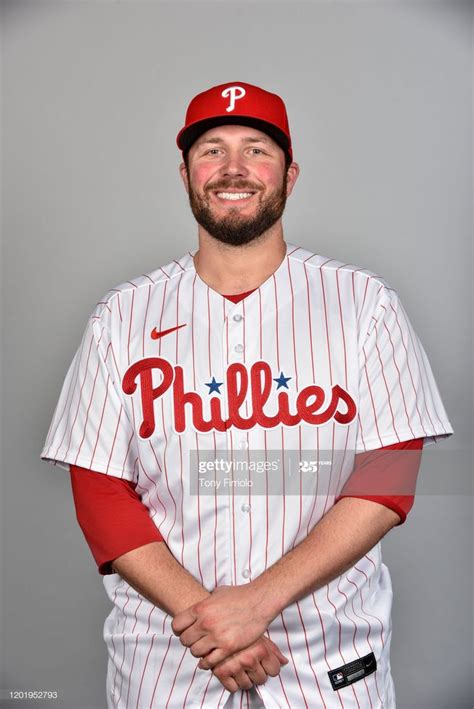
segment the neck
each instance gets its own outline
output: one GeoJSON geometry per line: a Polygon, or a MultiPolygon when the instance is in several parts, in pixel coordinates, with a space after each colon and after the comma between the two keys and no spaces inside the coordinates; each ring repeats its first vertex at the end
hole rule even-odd
{"type": "Polygon", "coordinates": [[[272,228],[250,243],[240,246],[231,246],[223,243],[210,236],[204,229],[199,228],[199,248],[194,257],[194,266],[200,278],[210,287],[220,293],[230,295],[248,291],[258,287],[275,272],[285,257],[286,249],[281,222],[277,222],[272,228]]]}

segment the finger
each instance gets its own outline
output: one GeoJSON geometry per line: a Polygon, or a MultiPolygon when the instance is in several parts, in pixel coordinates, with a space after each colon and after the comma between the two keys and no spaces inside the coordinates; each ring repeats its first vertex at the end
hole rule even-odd
{"type": "Polygon", "coordinates": [[[179,637],[181,642],[184,646],[189,647],[196,643],[200,640],[205,637],[206,634],[205,631],[197,629],[199,628],[194,626],[194,625],[182,632],[179,637]]]}
{"type": "Polygon", "coordinates": [[[279,660],[275,655],[271,655],[270,657],[265,659],[261,660],[261,664],[264,670],[268,676],[274,677],[278,675],[281,668],[281,664],[279,660]]]}
{"type": "Polygon", "coordinates": [[[273,641],[269,640],[270,645],[271,643],[271,648],[270,648],[277,657],[282,664],[287,664],[290,660],[284,656],[278,647],[273,641]]]}
{"type": "Polygon", "coordinates": [[[236,674],[234,678],[238,685],[242,689],[250,689],[253,685],[252,680],[248,677],[248,673],[242,670],[236,674]]]}
{"type": "Polygon", "coordinates": [[[223,661],[233,653],[226,653],[226,651],[221,648],[213,649],[211,647],[208,652],[201,655],[201,659],[199,665],[200,669],[210,669],[214,668],[217,664],[223,661]]]}
{"type": "Polygon", "coordinates": [[[197,619],[197,614],[190,609],[186,609],[175,616],[172,621],[171,626],[174,634],[178,636],[197,619]]]}
{"type": "Polygon", "coordinates": [[[263,684],[268,680],[268,676],[260,662],[255,663],[255,668],[251,670],[247,670],[247,674],[250,679],[254,685],[258,685],[263,684]]]}
{"type": "Polygon", "coordinates": [[[215,644],[208,637],[204,637],[191,645],[190,648],[191,654],[197,657],[203,658],[213,651],[215,648],[215,644]]]}
{"type": "Polygon", "coordinates": [[[239,687],[237,683],[233,677],[218,677],[219,680],[224,687],[229,691],[233,693],[237,691],[238,691],[239,687]]]}

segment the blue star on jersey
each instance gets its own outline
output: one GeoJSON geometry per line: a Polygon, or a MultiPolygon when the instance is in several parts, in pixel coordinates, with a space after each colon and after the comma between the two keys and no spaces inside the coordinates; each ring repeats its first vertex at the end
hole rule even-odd
{"type": "Polygon", "coordinates": [[[205,385],[209,387],[209,394],[216,392],[219,394],[221,393],[219,389],[220,386],[222,386],[223,382],[218,383],[213,375],[211,382],[209,383],[205,383],[205,385]]]}
{"type": "Polygon", "coordinates": [[[279,377],[277,378],[273,378],[274,381],[277,382],[277,390],[281,387],[289,388],[287,384],[287,382],[292,378],[290,377],[284,377],[282,370],[279,377]]]}

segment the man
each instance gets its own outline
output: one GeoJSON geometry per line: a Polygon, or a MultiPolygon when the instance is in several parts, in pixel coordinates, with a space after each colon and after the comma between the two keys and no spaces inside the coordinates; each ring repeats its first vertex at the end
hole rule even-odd
{"type": "MultiPolygon", "coordinates": [[[[177,141],[184,157],[179,169],[198,226],[199,248],[166,265],[110,290],[95,308],[65,382],[41,457],[71,470],[77,510],[94,498],[87,479],[104,486],[101,505],[107,505],[112,480],[130,486],[115,534],[132,535],[125,508],[134,504],[146,513],[141,541],[95,554],[113,563],[103,582],[113,606],[103,629],[108,651],[107,699],[109,707],[257,706],[274,707],[396,707],[390,667],[392,589],[388,570],[381,560],[380,539],[406,516],[407,487],[400,489],[400,469],[381,453],[395,447],[418,448],[417,468],[422,446],[453,434],[427,358],[395,290],[375,273],[312,252],[283,240],[282,213],[298,178],[284,102],[278,96],[246,83],[228,83],[204,91],[191,101],[177,141]],[[377,450],[377,468],[360,458],[377,450]],[[353,469],[365,471],[363,490],[353,469]],[[396,481],[391,490],[381,489],[388,477],[396,481]]],[[[103,545],[111,517],[101,510],[78,517],[103,545]]]]}

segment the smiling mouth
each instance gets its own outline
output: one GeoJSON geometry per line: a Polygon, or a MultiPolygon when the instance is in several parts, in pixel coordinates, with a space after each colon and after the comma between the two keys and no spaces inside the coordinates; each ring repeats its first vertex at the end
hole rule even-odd
{"type": "Polygon", "coordinates": [[[230,191],[214,191],[213,193],[219,200],[226,201],[239,202],[248,200],[256,193],[252,191],[228,192],[230,191]]]}

